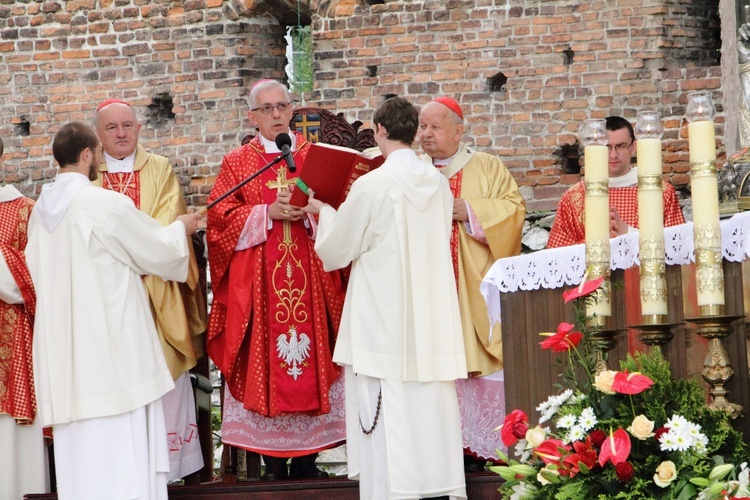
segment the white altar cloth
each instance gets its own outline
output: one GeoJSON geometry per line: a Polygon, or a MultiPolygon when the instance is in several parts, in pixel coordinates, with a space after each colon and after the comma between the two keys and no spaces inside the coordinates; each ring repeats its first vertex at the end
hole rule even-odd
{"type": "MultiPolygon", "coordinates": [[[[500,321],[500,293],[543,288],[551,289],[579,284],[585,272],[585,244],[556,248],[497,260],[482,281],[480,288],[488,307],[488,314],[492,323],[500,321]]],[[[741,261],[750,256],[750,212],[744,212],[720,221],[723,257],[729,261],[736,262],[741,261]]],[[[665,260],[668,265],[683,265],[694,261],[693,223],[689,222],[684,224],[665,228],[665,260]]],[[[636,231],[610,240],[611,249],[610,262],[610,269],[625,269],[639,265],[639,233],[636,231]]]]}

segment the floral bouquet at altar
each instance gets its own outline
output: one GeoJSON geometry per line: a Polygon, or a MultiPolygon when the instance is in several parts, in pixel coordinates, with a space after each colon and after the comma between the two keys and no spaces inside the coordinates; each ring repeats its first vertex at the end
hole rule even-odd
{"type": "Polygon", "coordinates": [[[586,324],[581,302],[602,284],[599,278],[563,294],[566,302],[575,301],[576,325],[561,322],[556,332],[540,343],[542,349],[550,349],[563,354],[562,385],[558,394],[552,395],[538,406],[539,417],[535,426],[523,411],[515,410],[507,416],[499,431],[511,458],[498,451],[499,457],[508,464],[490,468],[506,480],[500,490],[505,499],[632,499],[720,499],[750,497],[750,469],[747,464],[748,451],[740,433],[733,429],[728,414],[710,409],[706,403],[706,389],[696,380],[673,379],[669,364],[658,349],[636,354],[621,362],[619,369],[594,372],[595,362],[594,341],[582,326],[586,324]]]}

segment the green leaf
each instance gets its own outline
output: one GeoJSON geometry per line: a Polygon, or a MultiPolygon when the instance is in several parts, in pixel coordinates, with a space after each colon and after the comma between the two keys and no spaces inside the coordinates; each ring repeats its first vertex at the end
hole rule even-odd
{"type": "Polygon", "coordinates": [[[695,487],[691,484],[687,484],[680,490],[679,494],[676,498],[676,500],[689,500],[693,499],[697,495],[697,491],[695,487]]]}

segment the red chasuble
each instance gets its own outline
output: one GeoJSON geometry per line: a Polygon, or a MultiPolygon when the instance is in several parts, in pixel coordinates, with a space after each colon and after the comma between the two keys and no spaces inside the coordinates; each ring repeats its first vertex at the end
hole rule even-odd
{"type": "MultiPolygon", "coordinates": [[[[232,395],[248,409],[265,416],[274,416],[291,412],[306,412],[314,416],[330,412],[329,388],[339,374],[339,367],[332,362],[331,357],[344,299],[344,288],[339,272],[326,273],[314,250],[314,245],[302,220],[294,222],[274,220],[265,243],[244,250],[234,251],[252,208],[257,205],[269,205],[275,201],[278,190],[291,183],[295,177],[288,174],[286,164],[282,161],[209,210],[207,225],[208,250],[214,297],[208,328],[207,352],[224,375],[232,395]]],[[[279,155],[265,153],[259,139],[255,139],[224,157],[219,175],[209,198],[210,203],[279,155]]],[[[293,154],[298,169],[302,171],[309,146],[301,134],[296,134],[296,144],[301,145],[293,154]]]]}
{"type": "Polygon", "coordinates": [[[24,300],[24,304],[10,305],[0,299],[0,413],[7,413],[21,424],[29,424],[33,422],[36,409],[32,365],[32,351],[33,315],[35,307],[35,294],[23,253],[27,240],[27,225],[34,201],[25,197],[21,197],[14,200],[0,203],[0,248],[24,300]]]}

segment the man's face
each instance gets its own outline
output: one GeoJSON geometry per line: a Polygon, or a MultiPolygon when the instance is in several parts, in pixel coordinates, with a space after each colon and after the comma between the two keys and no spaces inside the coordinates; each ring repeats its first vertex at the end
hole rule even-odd
{"type": "Polygon", "coordinates": [[[281,133],[288,133],[293,110],[282,89],[276,88],[271,88],[258,93],[254,107],[248,114],[251,123],[259,129],[260,134],[268,140],[275,141],[277,135],[281,133]],[[281,106],[285,109],[280,110],[281,106]]]}
{"type": "Polygon", "coordinates": [[[608,159],[608,168],[610,177],[618,177],[626,174],[630,171],[631,165],[631,161],[635,148],[635,143],[631,138],[628,128],[623,128],[615,131],[607,130],[609,154],[608,159]]]}
{"type": "Polygon", "coordinates": [[[420,113],[418,137],[422,150],[434,159],[443,159],[451,157],[457,152],[464,129],[463,125],[452,120],[452,110],[440,103],[432,102],[425,105],[420,113]]]}
{"type": "Polygon", "coordinates": [[[103,149],[100,143],[93,152],[89,166],[89,172],[88,177],[91,182],[97,179],[99,174],[99,165],[104,161],[102,153],[103,149]]]}
{"type": "Polygon", "coordinates": [[[122,159],[132,154],[136,149],[141,126],[137,121],[134,108],[122,103],[112,103],[101,109],[97,114],[97,122],[96,131],[102,143],[104,152],[117,159],[122,159]]]}

